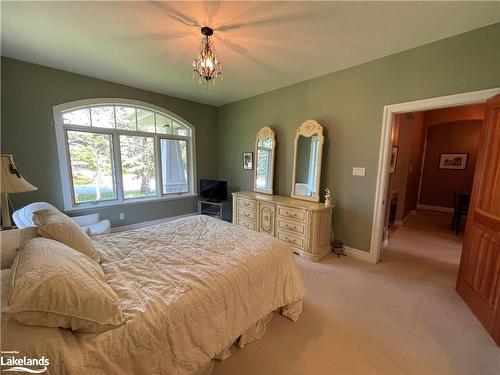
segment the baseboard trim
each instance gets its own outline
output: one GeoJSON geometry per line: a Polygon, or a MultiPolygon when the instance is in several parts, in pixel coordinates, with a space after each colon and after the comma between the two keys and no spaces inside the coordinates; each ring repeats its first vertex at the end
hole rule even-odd
{"type": "Polygon", "coordinates": [[[411,210],[400,220],[395,220],[394,225],[400,227],[405,225],[410,215],[415,214],[416,214],[417,210],[411,210]]]}
{"type": "Polygon", "coordinates": [[[182,218],[195,215],[198,213],[197,212],[192,213],[168,217],[154,220],[143,222],[126,225],[122,226],[114,227],[111,228],[111,233],[119,232],[136,229],[142,228],[171,221],[182,218]]]}
{"type": "Polygon", "coordinates": [[[345,254],[354,258],[355,258],[371,263],[376,263],[372,258],[369,252],[366,252],[355,248],[347,247],[349,246],[344,246],[345,250],[345,254]]]}
{"type": "Polygon", "coordinates": [[[448,213],[453,213],[453,208],[447,207],[435,206],[431,205],[419,204],[417,205],[417,209],[427,210],[432,211],[448,213]]]}

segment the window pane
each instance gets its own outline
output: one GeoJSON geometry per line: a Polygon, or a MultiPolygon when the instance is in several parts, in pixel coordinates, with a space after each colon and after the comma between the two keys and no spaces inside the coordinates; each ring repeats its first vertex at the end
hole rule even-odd
{"type": "Polygon", "coordinates": [[[63,113],[63,120],[64,124],[68,124],[86,126],[90,126],[91,122],[90,121],[90,115],[89,108],[83,108],[81,109],[75,110],[68,112],[63,113]]]}
{"type": "Polygon", "coordinates": [[[116,127],[119,129],[136,130],[136,117],[135,108],[129,107],[115,106],[116,116],[116,127]]]}
{"type": "Polygon", "coordinates": [[[156,113],[156,132],[162,134],[172,134],[172,120],[166,116],[156,113]]]}
{"type": "Polygon", "coordinates": [[[115,121],[114,116],[114,106],[100,106],[91,108],[91,113],[92,125],[93,127],[114,128],[115,121]]]}
{"type": "Polygon", "coordinates": [[[120,136],[120,145],[122,169],[124,195],[125,199],[152,196],[156,196],[155,162],[154,149],[154,142],[152,137],[128,136],[120,136]]]}
{"type": "Polygon", "coordinates": [[[174,121],[174,125],[173,134],[175,135],[188,136],[189,134],[189,129],[186,127],[174,121]]]}
{"type": "Polygon", "coordinates": [[[161,139],[161,162],[162,170],[163,194],[177,193],[184,192],[188,192],[188,174],[187,151],[187,141],[183,140],[173,140],[161,139]]]}
{"type": "Polygon", "coordinates": [[[112,152],[112,136],[109,134],[101,134],[85,132],[71,131],[67,131],[68,143],[71,165],[72,178],[74,191],[75,202],[79,203],[108,200],[116,198],[114,186],[112,152]]]}
{"type": "Polygon", "coordinates": [[[137,109],[137,115],[138,129],[139,131],[150,132],[154,133],[155,131],[155,124],[154,113],[150,111],[142,109],[137,109]]]}

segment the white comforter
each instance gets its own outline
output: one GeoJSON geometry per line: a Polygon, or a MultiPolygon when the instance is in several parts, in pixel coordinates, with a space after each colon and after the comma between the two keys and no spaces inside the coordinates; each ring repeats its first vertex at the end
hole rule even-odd
{"type": "Polygon", "coordinates": [[[121,306],[127,318],[126,325],[98,334],[74,334],[70,331],[61,329],[23,326],[9,319],[2,324],[2,350],[17,350],[22,355],[39,356],[44,355],[50,359],[49,372],[57,374],[193,374],[205,368],[215,356],[223,351],[251,326],[274,310],[280,308],[283,314],[295,321],[302,311],[303,284],[290,247],[278,240],[247,229],[204,216],[195,216],[142,229],[95,237],[95,244],[102,254],[102,265],[108,282],[119,296],[121,306]]]}

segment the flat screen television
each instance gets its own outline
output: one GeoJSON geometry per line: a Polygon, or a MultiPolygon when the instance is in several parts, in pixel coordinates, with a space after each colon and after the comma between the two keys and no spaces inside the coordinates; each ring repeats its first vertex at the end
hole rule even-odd
{"type": "Polygon", "coordinates": [[[204,179],[200,179],[200,195],[201,197],[211,201],[223,201],[227,200],[227,181],[210,180],[204,179]]]}

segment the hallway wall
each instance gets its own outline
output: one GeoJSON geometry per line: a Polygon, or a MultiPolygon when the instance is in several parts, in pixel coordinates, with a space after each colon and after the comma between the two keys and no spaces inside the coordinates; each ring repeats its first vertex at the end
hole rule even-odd
{"type": "Polygon", "coordinates": [[[422,177],[422,184],[419,203],[426,205],[453,208],[453,192],[466,193],[470,193],[472,188],[477,154],[480,137],[482,122],[481,120],[469,120],[467,121],[459,121],[431,126],[427,131],[427,141],[426,152],[422,177]],[[469,155],[465,170],[439,169],[438,166],[441,153],[468,153],[469,155]]]}
{"type": "Polygon", "coordinates": [[[398,147],[398,153],[395,171],[390,175],[389,182],[389,192],[398,191],[398,202],[396,214],[396,221],[402,221],[408,214],[412,210],[416,209],[416,207],[421,166],[424,135],[424,116],[425,112],[416,112],[412,113],[405,113],[396,115],[393,133],[393,145],[398,147]]]}

